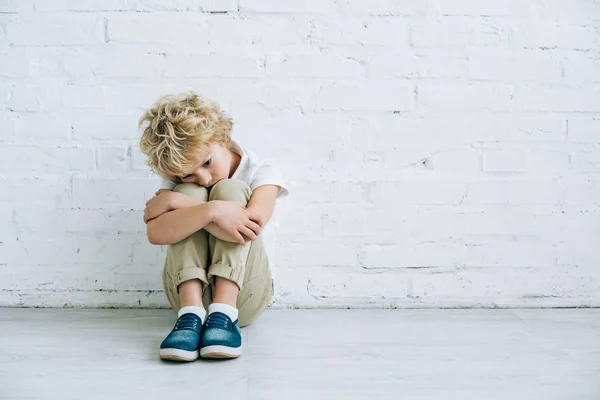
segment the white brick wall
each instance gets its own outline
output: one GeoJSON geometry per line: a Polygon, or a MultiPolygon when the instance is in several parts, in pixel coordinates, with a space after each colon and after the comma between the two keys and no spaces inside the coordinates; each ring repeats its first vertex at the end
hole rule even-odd
{"type": "Polygon", "coordinates": [[[162,94],[192,89],[218,100],[235,119],[235,136],[259,153],[277,159],[294,192],[284,205],[280,225],[275,307],[433,307],[600,306],[600,3],[596,0],[302,0],[4,0],[0,4],[0,306],[168,307],[160,282],[165,247],[150,246],[146,241],[142,210],[159,183],[145,167],[136,124],[141,112],[162,94]]]}

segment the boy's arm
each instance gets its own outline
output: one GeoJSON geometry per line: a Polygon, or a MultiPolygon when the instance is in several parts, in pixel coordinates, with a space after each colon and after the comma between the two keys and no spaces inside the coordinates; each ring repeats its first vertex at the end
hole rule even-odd
{"type": "Polygon", "coordinates": [[[205,228],[212,223],[213,218],[211,205],[208,203],[200,203],[196,205],[178,209],[165,213],[147,222],[147,234],[149,242],[156,245],[166,245],[176,243],[184,239],[199,230],[205,228]]]}
{"type": "Polygon", "coordinates": [[[256,188],[253,191],[247,206],[247,209],[250,214],[252,219],[262,227],[266,224],[271,217],[273,213],[276,199],[280,191],[281,187],[277,185],[271,185],[267,184],[256,188]]]}

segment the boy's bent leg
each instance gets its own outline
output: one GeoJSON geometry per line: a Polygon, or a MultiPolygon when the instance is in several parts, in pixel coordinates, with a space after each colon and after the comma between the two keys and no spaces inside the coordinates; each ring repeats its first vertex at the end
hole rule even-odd
{"type": "MultiPolygon", "coordinates": [[[[168,246],[163,275],[163,282],[165,293],[171,306],[177,313],[182,306],[179,286],[183,283],[195,279],[203,283],[204,290],[208,282],[206,273],[209,257],[208,234],[203,228],[179,242],[168,246]]],[[[194,197],[202,201],[207,201],[208,197],[208,191],[203,187],[193,183],[185,183],[177,186],[174,190],[189,196],[194,197]]],[[[201,300],[201,296],[192,295],[194,297],[201,300]]],[[[191,284],[185,286],[197,286],[191,284]]],[[[196,305],[202,306],[202,302],[196,305]]]]}
{"type": "MultiPolygon", "coordinates": [[[[212,255],[212,264],[207,272],[209,281],[214,282],[217,276],[234,282],[239,289],[236,301],[236,306],[239,311],[238,320],[241,327],[248,325],[264,312],[273,295],[272,286],[272,279],[268,263],[268,259],[264,250],[261,236],[243,246],[236,243],[224,242],[209,234],[209,244],[212,255]]],[[[245,206],[249,201],[252,191],[244,182],[236,180],[224,180],[217,183],[210,192],[209,200],[218,200],[237,201],[245,206]]],[[[210,301],[206,292],[203,300],[205,304],[210,301]]],[[[209,296],[214,295],[214,287],[211,287],[213,293],[208,292],[209,296]]]]}

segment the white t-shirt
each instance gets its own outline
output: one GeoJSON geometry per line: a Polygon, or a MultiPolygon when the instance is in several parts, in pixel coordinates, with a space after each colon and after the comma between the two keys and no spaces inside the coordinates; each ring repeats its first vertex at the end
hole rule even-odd
{"type": "MultiPolygon", "coordinates": [[[[253,190],[264,185],[277,185],[281,187],[280,191],[276,199],[273,214],[267,223],[261,230],[263,245],[269,261],[269,265],[273,279],[275,276],[275,235],[278,224],[277,217],[278,205],[281,199],[289,194],[287,186],[278,168],[273,160],[259,160],[255,154],[248,150],[239,146],[239,144],[232,140],[230,149],[241,157],[240,163],[231,178],[243,181],[253,190]]],[[[161,188],[172,190],[177,186],[175,182],[163,179],[161,188]]]]}

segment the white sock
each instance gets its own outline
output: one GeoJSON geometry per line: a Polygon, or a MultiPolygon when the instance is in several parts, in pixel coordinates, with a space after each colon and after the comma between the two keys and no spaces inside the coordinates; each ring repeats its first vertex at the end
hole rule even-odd
{"type": "Polygon", "coordinates": [[[226,315],[234,322],[238,319],[238,311],[236,308],[224,303],[213,303],[209,305],[208,310],[208,315],[209,315],[215,312],[220,312],[226,315]]]}
{"type": "Polygon", "coordinates": [[[182,315],[186,313],[193,313],[199,316],[204,323],[206,315],[206,311],[203,307],[197,306],[183,306],[178,312],[178,319],[182,315]]]}

